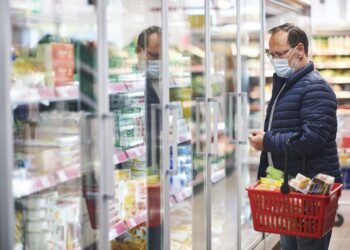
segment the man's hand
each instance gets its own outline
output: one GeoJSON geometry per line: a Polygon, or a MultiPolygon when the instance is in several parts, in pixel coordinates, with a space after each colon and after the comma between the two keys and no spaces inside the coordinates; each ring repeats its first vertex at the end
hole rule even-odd
{"type": "Polygon", "coordinates": [[[259,151],[263,149],[263,142],[264,132],[260,130],[253,130],[249,133],[251,134],[248,136],[250,143],[254,149],[259,150],[259,151]]]}

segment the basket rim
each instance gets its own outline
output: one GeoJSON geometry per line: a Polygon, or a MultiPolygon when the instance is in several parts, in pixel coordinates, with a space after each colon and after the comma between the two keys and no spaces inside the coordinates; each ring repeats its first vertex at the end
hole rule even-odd
{"type": "Polygon", "coordinates": [[[294,197],[306,199],[310,198],[311,199],[324,199],[324,200],[328,199],[332,196],[341,191],[339,190],[343,188],[343,184],[339,183],[334,183],[331,192],[327,195],[322,195],[306,194],[295,192],[291,192],[288,194],[283,194],[278,190],[264,190],[258,189],[260,190],[255,189],[256,187],[259,183],[259,180],[248,187],[245,189],[250,193],[255,193],[275,195],[281,195],[290,197],[294,197]]]}

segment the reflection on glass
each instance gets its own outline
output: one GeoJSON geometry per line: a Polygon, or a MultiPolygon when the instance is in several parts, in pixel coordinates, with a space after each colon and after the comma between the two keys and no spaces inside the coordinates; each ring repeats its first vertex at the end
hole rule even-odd
{"type": "Polygon", "coordinates": [[[160,1],[117,1],[113,0],[108,3],[107,31],[109,66],[108,70],[109,78],[109,98],[110,110],[113,114],[114,121],[115,171],[115,197],[113,201],[116,206],[115,211],[110,211],[110,218],[116,218],[111,224],[110,234],[111,249],[161,249],[163,237],[162,232],[160,171],[161,167],[161,147],[160,143],[161,119],[160,101],[161,83],[160,79],[161,73],[161,40],[160,13],[159,9],[160,1]]]}

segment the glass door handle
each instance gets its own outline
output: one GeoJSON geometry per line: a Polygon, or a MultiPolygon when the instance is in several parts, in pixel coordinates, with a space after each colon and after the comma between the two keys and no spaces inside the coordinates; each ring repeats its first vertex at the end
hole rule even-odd
{"type": "Polygon", "coordinates": [[[196,150],[195,152],[198,157],[200,154],[205,155],[203,154],[205,153],[200,151],[201,141],[200,135],[201,135],[201,113],[201,103],[205,103],[205,98],[203,97],[199,97],[195,98],[195,136],[196,150]]]}
{"type": "Polygon", "coordinates": [[[156,113],[161,111],[161,105],[157,103],[151,103],[153,104],[148,104],[150,109],[150,113],[146,119],[150,119],[150,122],[147,121],[147,125],[146,126],[150,126],[150,128],[146,127],[146,130],[151,132],[150,133],[146,132],[146,136],[150,137],[151,138],[146,138],[146,141],[151,143],[147,143],[147,147],[151,147],[149,150],[151,149],[151,153],[146,156],[151,158],[150,159],[147,160],[151,165],[153,169],[158,163],[157,160],[157,154],[160,153],[156,150],[161,146],[156,144],[159,143],[158,137],[159,139],[159,130],[160,126],[159,121],[160,116],[156,113]]]}
{"type": "MultiPolygon", "coordinates": [[[[208,98],[208,102],[213,104],[213,143],[212,147],[209,148],[209,157],[212,158],[217,157],[218,155],[218,100],[215,98],[208,98]]],[[[211,129],[209,129],[209,134],[211,140],[211,129]]]]}
{"type": "Polygon", "coordinates": [[[229,137],[230,143],[235,144],[247,144],[248,130],[248,113],[249,111],[247,93],[245,92],[232,92],[230,93],[229,94],[229,122],[228,120],[229,137]],[[234,129],[234,113],[236,117],[237,130],[234,129]],[[236,101],[235,106],[237,107],[236,110],[233,110],[234,102],[234,98],[236,101]],[[238,110],[239,107],[242,110],[238,110]],[[242,114],[242,117],[240,117],[240,114],[242,114]],[[235,131],[235,135],[233,134],[235,131]]]}
{"type": "Polygon", "coordinates": [[[166,109],[170,110],[169,111],[172,116],[172,168],[167,170],[167,174],[172,176],[178,174],[178,123],[177,125],[178,117],[178,111],[181,107],[180,105],[171,103],[166,105],[166,109]]]}
{"type": "Polygon", "coordinates": [[[233,122],[234,124],[234,113],[236,116],[237,110],[233,108],[233,107],[235,103],[235,108],[237,105],[237,99],[238,93],[236,92],[230,92],[229,95],[229,101],[228,114],[229,112],[228,119],[228,126],[229,142],[236,145],[237,141],[235,138],[234,131],[235,130],[234,127],[233,122]]]}
{"type": "Polygon", "coordinates": [[[105,136],[104,137],[108,141],[104,143],[106,143],[105,158],[106,159],[105,163],[106,165],[101,167],[106,169],[106,171],[102,171],[102,174],[105,175],[103,179],[106,181],[102,184],[101,182],[101,187],[103,187],[102,197],[105,199],[114,199],[115,195],[114,193],[115,189],[114,180],[114,175],[113,152],[113,139],[112,139],[114,134],[113,117],[114,117],[112,113],[106,113],[108,114],[103,114],[101,118],[102,120],[105,136]]]}
{"type": "Polygon", "coordinates": [[[238,94],[241,100],[242,106],[242,114],[243,118],[242,120],[241,127],[242,131],[240,140],[239,141],[240,144],[247,144],[248,134],[248,116],[249,110],[247,94],[246,92],[242,92],[238,94]]]}

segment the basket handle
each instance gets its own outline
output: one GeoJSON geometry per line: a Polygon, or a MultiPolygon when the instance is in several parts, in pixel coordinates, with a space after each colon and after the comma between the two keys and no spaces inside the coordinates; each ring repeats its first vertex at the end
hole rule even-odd
{"type": "MultiPolygon", "coordinates": [[[[290,143],[291,142],[301,136],[301,134],[300,133],[296,133],[287,140],[284,149],[284,156],[285,154],[284,161],[284,180],[280,190],[283,194],[287,194],[290,192],[290,188],[288,182],[288,147],[290,143]]],[[[303,170],[305,173],[305,156],[303,156],[303,170]]]]}

